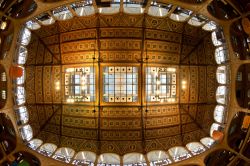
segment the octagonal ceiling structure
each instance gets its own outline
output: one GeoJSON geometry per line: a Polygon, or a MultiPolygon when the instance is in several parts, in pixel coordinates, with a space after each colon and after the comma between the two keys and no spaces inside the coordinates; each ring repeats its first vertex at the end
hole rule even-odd
{"type": "MultiPolygon", "coordinates": [[[[26,23],[20,33],[19,44],[27,46],[21,52],[29,56],[20,60],[20,56],[14,60],[19,64],[23,64],[25,68],[26,83],[22,86],[16,85],[16,89],[20,90],[24,87],[26,100],[25,107],[29,115],[29,123],[32,128],[34,137],[51,144],[43,144],[43,148],[52,150],[51,154],[71,152],[91,151],[97,154],[114,153],[121,156],[133,152],[145,154],[157,150],[170,151],[172,147],[184,146],[191,142],[198,142],[205,137],[212,136],[211,124],[214,131],[222,127],[214,123],[214,111],[218,100],[223,94],[225,87],[217,88],[221,83],[216,75],[218,64],[226,62],[226,58],[218,60],[215,55],[215,48],[222,45],[224,41],[215,39],[221,34],[221,29],[204,17],[180,7],[173,9],[162,18],[162,14],[155,16],[135,10],[131,13],[121,12],[111,14],[101,11],[80,17],[77,9],[78,5],[67,5],[42,13],[26,23]],[[63,147],[56,151],[56,147],[63,147]],[[68,147],[73,149],[62,149],[68,147]],[[218,91],[223,91],[221,95],[218,91]]],[[[179,161],[185,150],[178,149],[181,155],[173,161],[179,161]]],[[[218,51],[224,56],[224,46],[218,51]]],[[[29,135],[28,139],[24,136],[27,142],[33,137],[29,135]]],[[[226,104],[226,97],[221,104],[226,104]]],[[[223,84],[229,83],[223,79],[223,84]]],[[[42,153],[42,147],[38,151],[42,153]]],[[[16,54],[20,54],[20,49],[16,54]]]]}

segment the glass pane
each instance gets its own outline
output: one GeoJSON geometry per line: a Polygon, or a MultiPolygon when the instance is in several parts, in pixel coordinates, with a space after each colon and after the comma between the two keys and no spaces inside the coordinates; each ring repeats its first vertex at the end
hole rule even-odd
{"type": "Polygon", "coordinates": [[[63,147],[58,149],[57,150],[53,156],[53,158],[58,160],[63,161],[67,163],[69,163],[74,155],[75,153],[75,151],[74,150],[70,148],[63,147]]]}
{"type": "Polygon", "coordinates": [[[227,75],[226,66],[221,66],[217,68],[216,76],[218,83],[222,84],[226,84],[227,80],[227,75]]]}
{"type": "Polygon", "coordinates": [[[167,152],[161,151],[151,151],[153,152],[149,152],[147,155],[148,159],[150,163],[150,166],[163,165],[167,165],[171,163],[172,163],[169,157],[166,153],[167,152]]]}
{"type": "Polygon", "coordinates": [[[72,8],[78,16],[87,16],[91,15],[95,13],[94,7],[92,5],[92,0],[88,0],[84,1],[72,4],[71,6],[72,8]]]}
{"type": "Polygon", "coordinates": [[[116,154],[108,153],[104,153],[106,154],[101,154],[98,159],[98,164],[97,164],[98,166],[105,165],[111,165],[116,166],[120,165],[120,156],[116,154]]]}
{"type": "Polygon", "coordinates": [[[200,141],[202,144],[209,148],[216,143],[215,142],[212,138],[208,137],[204,137],[206,138],[202,138],[200,141]]]}
{"type": "Polygon", "coordinates": [[[186,9],[180,8],[182,7],[177,7],[174,11],[170,16],[171,19],[177,21],[184,21],[188,19],[186,18],[189,18],[192,13],[192,11],[186,9]]]}
{"type": "Polygon", "coordinates": [[[49,25],[54,23],[56,21],[52,18],[54,17],[52,17],[47,13],[43,13],[41,14],[35,18],[44,25],[49,25]]]}
{"type": "Polygon", "coordinates": [[[224,121],[224,113],[225,107],[220,105],[218,105],[215,107],[214,114],[214,120],[219,123],[223,123],[224,121]]]}
{"type": "Polygon", "coordinates": [[[200,15],[197,15],[197,14],[191,18],[188,22],[190,25],[196,26],[200,26],[206,22],[207,20],[204,16],[200,15]]]}
{"type": "Polygon", "coordinates": [[[107,102],[136,102],[138,98],[133,98],[138,95],[138,75],[136,67],[125,67],[127,66],[117,67],[110,66],[108,67],[104,67],[103,69],[104,73],[103,84],[104,82],[103,97],[103,101],[107,102]]]}
{"type": "Polygon", "coordinates": [[[27,147],[28,145],[31,149],[35,150],[40,146],[42,145],[43,141],[39,139],[32,139],[32,140],[28,142],[27,147]]]}
{"type": "Polygon", "coordinates": [[[198,142],[190,142],[192,143],[188,143],[186,146],[188,150],[192,152],[193,155],[197,155],[205,151],[205,149],[202,144],[201,144],[198,142]]]}
{"type": "Polygon", "coordinates": [[[174,147],[168,150],[168,151],[170,155],[173,159],[175,162],[183,160],[188,158],[192,156],[188,153],[188,151],[183,147],[174,147]]]}
{"type": "Polygon", "coordinates": [[[209,21],[209,22],[205,24],[202,28],[203,29],[207,31],[212,31],[216,29],[217,27],[216,23],[212,21],[209,21]]]}
{"type": "Polygon", "coordinates": [[[26,29],[28,28],[23,28],[20,33],[20,42],[21,44],[26,46],[27,45],[29,44],[31,38],[31,34],[30,30],[26,29]]]}
{"type": "Polygon", "coordinates": [[[52,12],[55,18],[59,20],[65,20],[70,19],[74,16],[73,15],[68,8],[69,7],[63,6],[61,7],[59,7],[53,10],[52,12]]]}
{"type": "Polygon", "coordinates": [[[143,166],[145,165],[146,166],[146,162],[144,156],[142,154],[138,153],[131,153],[124,155],[123,160],[123,162],[124,166],[127,166],[139,164],[143,166]]]}
{"type": "Polygon", "coordinates": [[[23,107],[19,107],[16,111],[17,116],[17,120],[19,125],[27,123],[29,119],[29,115],[27,110],[25,106],[21,106],[23,107]]]}
{"type": "Polygon", "coordinates": [[[31,30],[36,30],[40,28],[41,26],[35,21],[31,20],[26,22],[26,27],[30,29],[31,30]]]}
{"type": "Polygon", "coordinates": [[[24,141],[28,141],[32,139],[33,135],[33,133],[32,129],[30,125],[27,125],[23,126],[21,129],[20,127],[20,132],[21,136],[24,141]]]}
{"type": "Polygon", "coordinates": [[[46,156],[51,156],[57,148],[57,146],[53,144],[49,143],[46,143],[42,145],[38,150],[38,152],[46,156]]]}
{"type": "Polygon", "coordinates": [[[78,152],[75,156],[74,160],[73,160],[72,164],[77,165],[85,165],[94,166],[94,165],[96,158],[96,154],[92,152],[84,151],[80,152],[78,152]]]}

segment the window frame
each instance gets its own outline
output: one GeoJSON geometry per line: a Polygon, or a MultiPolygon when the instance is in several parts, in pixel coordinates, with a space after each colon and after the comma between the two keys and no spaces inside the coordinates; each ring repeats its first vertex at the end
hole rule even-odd
{"type": "MultiPolygon", "coordinates": [[[[139,97],[139,94],[141,94],[141,88],[139,87],[141,84],[141,78],[139,75],[140,71],[141,73],[140,65],[138,64],[134,64],[128,65],[126,64],[116,63],[114,64],[101,64],[100,69],[100,70],[102,74],[100,76],[100,81],[104,84],[100,88],[101,101],[100,101],[102,105],[121,105],[119,104],[128,105],[139,105],[141,100],[141,97],[139,97]],[[106,102],[104,99],[105,91],[104,93],[105,86],[104,82],[105,76],[104,77],[105,70],[105,66],[106,68],[111,67],[113,67],[115,71],[115,67],[126,67],[126,68],[130,67],[133,68],[134,66],[137,71],[134,74],[136,75],[137,82],[135,85],[133,82],[130,84],[123,84],[126,86],[126,90],[119,90],[122,91],[126,91],[126,97],[124,96],[125,99],[128,100],[130,99],[128,98],[137,97],[137,101],[127,102],[119,102],[119,99],[116,103],[115,100],[115,88],[114,90],[113,101],[115,102],[106,102]],[[127,95],[127,85],[135,86],[136,88],[136,93],[137,94],[133,95],[133,88],[132,91],[132,95],[130,96],[127,95]]],[[[124,80],[126,78],[120,78],[122,81],[122,79],[124,80]]],[[[115,84],[111,84],[111,86],[115,86],[115,84]]],[[[121,98],[123,97],[121,96],[116,96],[121,98]]],[[[120,101],[123,100],[123,99],[120,99],[120,101]]],[[[132,75],[133,73],[134,72],[131,72],[132,75]]],[[[115,73],[115,72],[116,71],[112,72],[115,73]]],[[[117,85],[118,86],[122,84],[117,85]]],[[[123,70],[122,68],[121,70],[123,70]]],[[[131,70],[133,71],[133,69],[131,70]]],[[[122,73],[121,71],[120,73],[122,73]]],[[[126,71],[125,73],[127,73],[126,71]]],[[[131,78],[133,79],[133,77],[131,78]]],[[[111,95],[110,97],[112,97],[111,95]]],[[[126,76],[127,78],[127,75],[126,76]]],[[[115,80],[115,77],[114,78],[115,80]]]]}

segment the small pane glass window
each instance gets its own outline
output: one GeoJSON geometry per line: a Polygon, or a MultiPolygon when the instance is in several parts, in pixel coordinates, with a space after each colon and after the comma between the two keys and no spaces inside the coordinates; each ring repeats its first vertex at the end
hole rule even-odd
{"type": "Polygon", "coordinates": [[[27,146],[34,150],[36,150],[38,147],[42,145],[43,141],[39,139],[32,139],[32,140],[28,142],[27,146]]]}
{"type": "Polygon", "coordinates": [[[139,166],[147,166],[146,161],[143,155],[139,153],[127,153],[129,154],[125,154],[123,158],[123,165],[125,166],[129,166],[133,165],[137,166],[141,165],[139,166]]]}
{"type": "Polygon", "coordinates": [[[146,67],[146,99],[147,101],[156,102],[172,102],[176,101],[176,68],[153,67],[146,67]]]}
{"type": "Polygon", "coordinates": [[[218,83],[222,84],[226,84],[227,82],[227,75],[226,66],[220,66],[217,68],[216,75],[216,76],[218,83]]]}
{"type": "Polygon", "coordinates": [[[192,13],[192,11],[186,9],[180,8],[182,7],[177,7],[174,11],[170,16],[171,19],[175,21],[179,21],[181,22],[185,21],[189,18],[192,13]]]}
{"type": "Polygon", "coordinates": [[[214,120],[219,123],[223,123],[224,121],[224,115],[225,107],[220,105],[218,105],[215,107],[214,114],[214,120]]]}
{"type": "Polygon", "coordinates": [[[218,86],[217,90],[216,91],[216,99],[218,103],[222,104],[226,104],[227,89],[226,86],[218,86]]]}
{"type": "Polygon", "coordinates": [[[69,163],[73,157],[75,153],[75,151],[73,149],[65,147],[64,147],[57,149],[57,150],[53,156],[54,159],[59,160],[64,162],[69,163]]]}
{"type": "Polygon", "coordinates": [[[31,37],[31,33],[29,29],[25,28],[23,28],[20,33],[20,43],[23,45],[27,46],[29,44],[31,37]]]}
{"type": "Polygon", "coordinates": [[[22,46],[20,46],[17,52],[17,64],[18,64],[22,65],[26,63],[28,51],[27,51],[26,47],[22,46]]]}
{"type": "Polygon", "coordinates": [[[31,20],[26,22],[26,27],[31,30],[36,30],[40,28],[41,26],[35,21],[31,20]]]}
{"type": "Polygon", "coordinates": [[[54,152],[57,148],[58,147],[54,144],[48,143],[46,143],[42,145],[38,150],[38,152],[46,156],[49,156],[50,157],[54,152]]]}
{"type": "Polygon", "coordinates": [[[168,165],[168,164],[172,163],[169,156],[165,153],[167,152],[161,151],[151,151],[153,152],[149,152],[147,155],[148,159],[150,163],[150,166],[164,165],[168,165]]]}
{"type": "Polygon", "coordinates": [[[18,86],[17,85],[15,93],[15,97],[16,101],[15,99],[17,105],[19,105],[24,104],[26,99],[25,96],[25,91],[24,87],[18,86]]]}
{"type": "Polygon", "coordinates": [[[173,159],[175,162],[187,159],[187,158],[191,157],[191,153],[190,155],[187,150],[183,147],[172,147],[174,148],[170,148],[168,151],[170,155],[173,159]]]}
{"type": "Polygon", "coordinates": [[[215,143],[214,139],[213,139],[210,137],[204,137],[206,138],[202,138],[200,141],[202,144],[209,148],[213,146],[215,143]]]}
{"type": "Polygon", "coordinates": [[[82,152],[78,152],[75,156],[74,160],[73,160],[72,164],[77,165],[83,165],[94,166],[94,165],[96,158],[96,154],[92,152],[86,151],[80,151],[82,152]]]}
{"type": "Polygon", "coordinates": [[[30,125],[26,125],[20,128],[20,132],[21,136],[24,141],[28,141],[32,139],[33,137],[33,131],[30,125]]]}
{"type": "Polygon", "coordinates": [[[73,16],[73,15],[68,8],[69,7],[63,6],[61,7],[59,7],[53,10],[52,11],[53,14],[56,19],[61,20],[67,20],[72,18],[73,16]]]}
{"type": "Polygon", "coordinates": [[[103,84],[104,88],[103,89],[103,101],[106,102],[134,102],[138,101],[138,67],[126,66],[120,66],[122,67],[116,66],[111,66],[107,67],[104,67],[103,70],[104,71],[103,84]]]}
{"type": "Polygon", "coordinates": [[[65,70],[65,94],[66,102],[90,102],[95,101],[95,72],[94,67],[89,67],[67,68],[65,70]]]}
{"type": "Polygon", "coordinates": [[[190,152],[194,155],[197,155],[205,151],[205,149],[203,145],[198,142],[190,142],[192,143],[188,143],[186,146],[189,151],[192,151],[190,152]]]}
{"type": "Polygon", "coordinates": [[[47,13],[43,13],[41,14],[35,18],[44,25],[50,25],[54,23],[56,21],[52,18],[54,17],[52,17],[47,13]]]}
{"type": "Polygon", "coordinates": [[[72,4],[71,6],[72,8],[78,16],[86,16],[93,15],[95,12],[95,10],[92,4],[92,0],[88,0],[84,1],[72,4]]]}
{"type": "Polygon", "coordinates": [[[228,55],[227,49],[221,46],[221,47],[216,48],[215,51],[215,59],[217,63],[217,64],[221,64],[225,62],[227,58],[227,53],[228,55]]]}
{"type": "Polygon", "coordinates": [[[120,166],[120,156],[116,154],[110,153],[103,153],[105,154],[101,154],[98,159],[98,163],[97,166],[104,166],[109,165],[116,166],[120,166]]]}
{"type": "Polygon", "coordinates": [[[29,119],[29,115],[26,107],[24,106],[20,107],[16,110],[16,112],[18,124],[23,124],[27,123],[29,119]]]}

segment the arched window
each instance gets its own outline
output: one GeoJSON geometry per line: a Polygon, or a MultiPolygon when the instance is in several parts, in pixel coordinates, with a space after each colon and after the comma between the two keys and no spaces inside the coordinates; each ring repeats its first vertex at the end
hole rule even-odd
{"type": "Polygon", "coordinates": [[[26,22],[26,27],[31,30],[36,30],[40,28],[41,27],[37,22],[33,20],[30,20],[26,22]]]}
{"type": "Polygon", "coordinates": [[[171,19],[175,21],[179,21],[181,22],[185,21],[189,18],[192,13],[192,11],[186,9],[180,8],[182,7],[177,7],[174,11],[170,16],[171,19]]]}
{"type": "Polygon", "coordinates": [[[222,30],[218,29],[215,30],[217,31],[212,32],[211,36],[212,34],[212,41],[214,45],[215,46],[219,46],[223,44],[224,42],[224,35],[222,30]]]}
{"type": "Polygon", "coordinates": [[[222,84],[226,84],[227,82],[227,73],[226,66],[220,66],[217,68],[216,75],[216,76],[218,83],[222,84]]]}
{"type": "Polygon", "coordinates": [[[167,165],[171,163],[172,163],[169,157],[166,153],[167,152],[158,150],[156,151],[152,151],[148,153],[147,152],[147,157],[150,163],[150,166],[161,165],[167,165]]]}
{"type": "Polygon", "coordinates": [[[58,160],[63,161],[67,163],[69,163],[73,157],[75,153],[75,151],[73,149],[65,147],[64,147],[57,149],[54,155],[53,154],[53,158],[58,160]]]}
{"type": "Polygon", "coordinates": [[[209,22],[204,25],[203,25],[202,29],[208,31],[212,31],[216,29],[217,27],[216,23],[212,21],[209,21],[209,22]]]}
{"type": "Polygon", "coordinates": [[[110,6],[111,7],[100,7],[99,9],[99,13],[108,14],[112,14],[119,13],[120,7],[120,0],[113,0],[109,3],[111,3],[110,6]]]}
{"type": "Polygon", "coordinates": [[[148,10],[148,14],[152,16],[154,16],[163,17],[167,15],[172,7],[172,5],[170,4],[160,4],[160,5],[156,3],[158,2],[154,1],[151,3],[151,5],[148,10]]]}
{"type": "Polygon", "coordinates": [[[18,49],[17,53],[16,57],[17,55],[17,64],[18,64],[22,65],[26,63],[28,52],[26,47],[22,46],[21,45],[18,49]]]}
{"type": "Polygon", "coordinates": [[[136,14],[140,14],[144,12],[144,8],[143,7],[141,2],[140,4],[140,1],[131,0],[129,1],[124,1],[123,8],[124,6],[124,11],[125,13],[136,14]]]}
{"type": "Polygon", "coordinates": [[[31,37],[31,33],[29,29],[25,28],[23,28],[20,33],[20,42],[21,44],[26,46],[27,45],[29,44],[31,37]]]}
{"type": "Polygon", "coordinates": [[[227,58],[227,53],[228,55],[227,49],[224,47],[222,46],[215,49],[215,59],[217,63],[217,64],[221,64],[225,62],[227,58]]]}
{"type": "Polygon", "coordinates": [[[124,166],[137,165],[146,166],[146,164],[147,166],[146,161],[144,157],[143,154],[137,153],[127,153],[129,154],[125,154],[123,157],[123,164],[124,166]]]}
{"type": "Polygon", "coordinates": [[[222,104],[226,104],[227,89],[226,86],[218,86],[217,90],[216,91],[216,99],[218,103],[222,104]]]}
{"type": "Polygon", "coordinates": [[[46,156],[51,156],[57,148],[58,147],[54,144],[48,143],[46,143],[42,145],[38,150],[38,152],[46,156]]]}
{"type": "Polygon", "coordinates": [[[18,108],[17,107],[16,113],[17,117],[17,121],[19,125],[27,123],[29,119],[29,115],[27,110],[25,106],[23,106],[18,108]]]}
{"type": "Polygon", "coordinates": [[[213,139],[210,137],[204,137],[206,138],[202,138],[200,141],[202,144],[209,148],[213,146],[215,143],[214,139],[213,139]]]}
{"type": "Polygon", "coordinates": [[[188,143],[186,146],[189,151],[192,151],[190,152],[194,155],[197,155],[205,151],[205,149],[203,145],[201,143],[197,142],[190,142],[192,143],[188,143]]]}
{"type": "Polygon", "coordinates": [[[96,154],[92,152],[86,151],[80,151],[82,152],[78,152],[75,156],[74,160],[73,160],[72,164],[77,165],[82,165],[86,164],[84,165],[94,166],[94,165],[96,158],[96,154]]]}
{"type": "Polygon", "coordinates": [[[42,145],[43,141],[39,139],[32,139],[32,140],[28,142],[27,146],[34,150],[36,150],[38,147],[42,145]]]}
{"type": "Polygon", "coordinates": [[[41,14],[35,18],[44,25],[50,25],[54,23],[56,21],[52,18],[54,17],[52,17],[47,13],[43,13],[41,14]]]}
{"type": "Polygon", "coordinates": [[[191,157],[191,153],[190,155],[189,152],[183,147],[177,146],[179,147],[174,147],[169,149],[168,151],[170,155],[173,159],[175,162],[187,159],[187,158],[191,157]]]}
{"type": "Polygon", "coordinates": [[[68,8],[69,7],[63,6],[57,8],[53,10],[52,9],[53,16],[58,20],[67,20],[72,18],[73,16],[73,15],[68,8]]]}
{"type": "Polygon", "coordinates": [[[19,129],[20,131],[21,136],[24,141],[28,141],[32,139],[33,137],[33,131],[30,125],[26,125],[24,126],[19,129]]]}
{"type": "Polygon", "coordinates": [[[105,154],[101,154],[98,159],[98,163],[97,166],[102,166],[106,165],[119,166],[120,164],[120,156],[116,154],[110,153],[103,153],[105,154]]]}
{"type": "Polygon", "coordinates": [[[200,26],[206,22],[207,20],[208,19],[204,17],[204,16],[196,14],[197,15],[193,16],[190,20],[189,18],[188,24],[189,24],[193,26],[200,26]]]}
{"type": "Polygon", "coordinates": [[[95,10],[92,4],[92,0],[87,0],[85,1],[79,2],[71,4],[72,9],[73,9],[78,16],[87,16],[95,14],[95,10]]]}
{"type": "Polygon", "coordinates": [[[222,126],[216,123],[213,123],[210,128],[210,136],[213,137],[213,132],[216,131],[222,131],[223,130],[222,126]]]}
{"type": "Polygon", "coordinates": [[[221,105],[217,105],[215,108],[214,113],[214,120],[219,123],[223,123],[224,121],[224,115],[225,107],[221,105]]]}
{"type": "Polygon", "coordinates": [[[25,103],[26,98],[25,97],[25,91],[24,87],[18,86],[16,87],[15,96],[15,101],[17,105],[21,105],[25,103]]]}
{"type": "Polygon", "coordinates": [[[23,73],[21,77],[17,77],[16,80],[16,84],[19,85],[24,84],[25,78],[25,68],[20,66],[18,67],[22,68],[23,73]]]}

